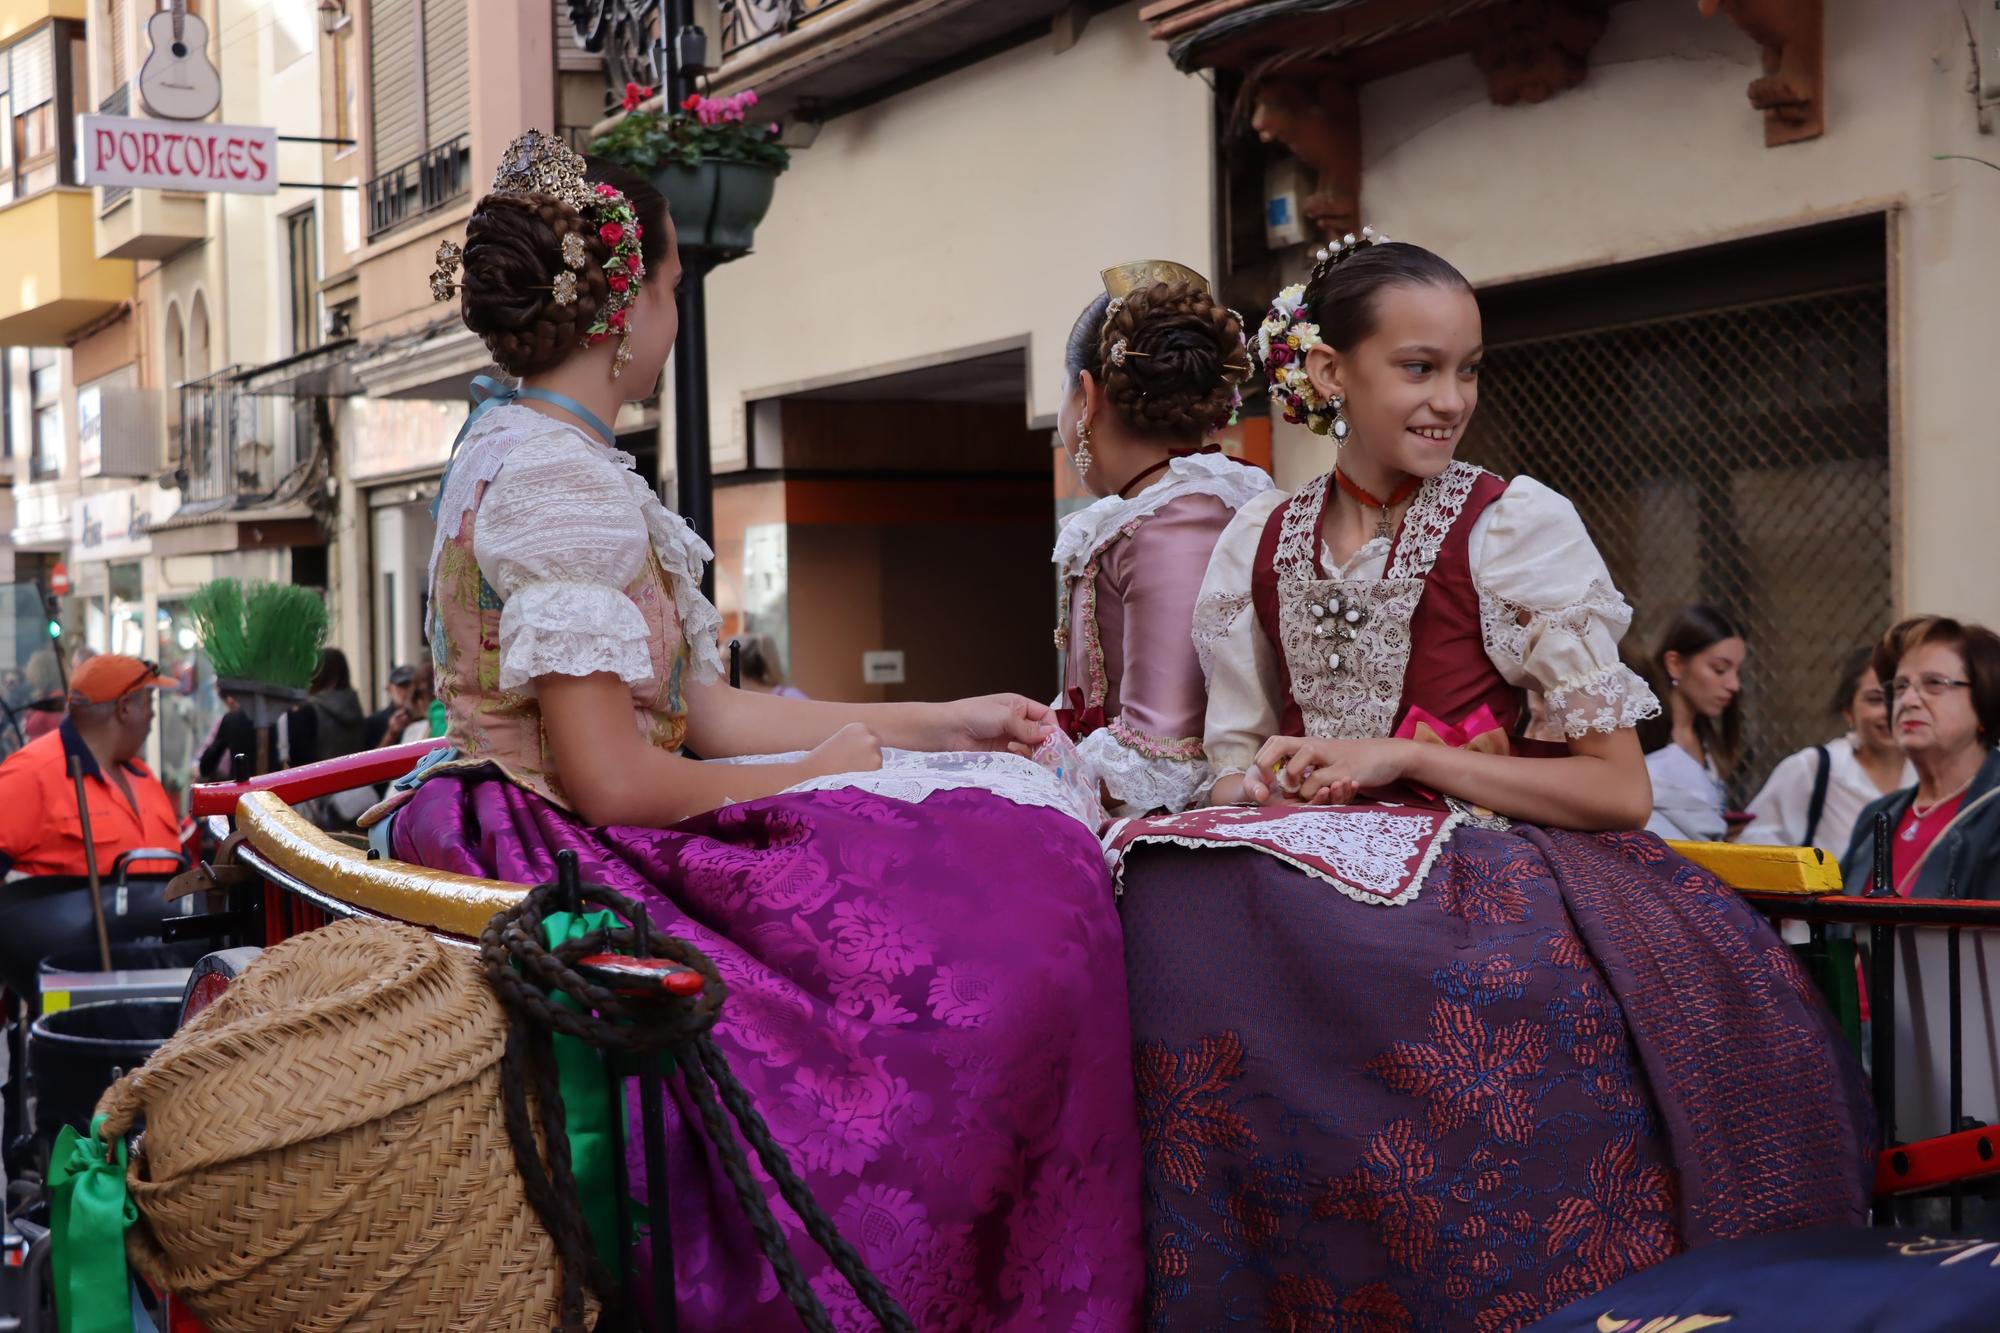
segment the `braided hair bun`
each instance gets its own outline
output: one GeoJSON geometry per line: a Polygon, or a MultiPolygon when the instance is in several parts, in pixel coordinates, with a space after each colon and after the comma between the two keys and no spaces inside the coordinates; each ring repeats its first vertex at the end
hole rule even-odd
{"type": "Polygon", "coordinates": [[[526,376],[556,367],[579,347],[610,294],[604,266],[612,252],[590,223],[557,199],[537,194],[493,193],[480,200],[467,224],[460,303],[466,326],[481,337],[497,365],[513,376],[526,376]],[[558,305],[553,289],[556,274],[567,271],[562,250],[565,235],[581,235],[589,261],[575,276],[575,300],[558,305]]]}
{"type": "Polygon", "coordinates": [[[1218,302],[1205,287],[1186,282],[1159,282],[1132,292],[1117,304],[1101,298],[1085,315],[1085,322],[1100,321],[1092,356],[1071,370],[1088,369],[1098,378],[1111,405],[1130,426],[1141,434],[1196,438],[1228,423],[1238,403],[1237,388],[1251,371],[1241,318],[1218,302]]]}

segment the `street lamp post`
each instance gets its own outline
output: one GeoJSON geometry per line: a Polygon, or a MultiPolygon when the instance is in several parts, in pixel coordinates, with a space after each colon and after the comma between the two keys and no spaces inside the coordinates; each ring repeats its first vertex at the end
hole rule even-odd
{"type": "MultiPolygon", "coordinates": [[[[684,272],[677,298],[679,328],[673,359],[675,409],[675,457],[677,502],[680,513],[705,541],[715,544],[710,453],[705,278],[713,262],[701,252],[681,252],[684,272]]],[[[664,93],[670,110],[696,91],[696,81],[706,64],[706,36],[693,20],[693,0],[658,0],[659,23],[655,67],[664,73],[664,93]]],[[[714,597],[713,563],[703,573],[703,593],[714,597]]]]}

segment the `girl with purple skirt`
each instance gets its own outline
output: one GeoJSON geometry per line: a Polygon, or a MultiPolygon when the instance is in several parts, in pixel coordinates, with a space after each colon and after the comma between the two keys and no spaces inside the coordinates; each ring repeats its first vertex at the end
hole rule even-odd
{"type": "MultiPolygon", "coordinates": [[[[441,492],[430,586],[438,691],[449,716],[447,760],[426,768],[378,838],[395,856],[434,868],[533,884],[553,878],[558,851],[575,851],[584,877],[642,900],[659,926],[708,952],[730,988],[716,1038],[816,1199],[921,1328],[1116,1331],[1134,1325],[1141,1284],[1138,1154],[1118,925],[1094,831],[1048,772],[1022,756],[1053,727],[1049,709],[1014,695],[932,704],[839,705],[733,690],[719,678],[718,615],[699,590],[708,547],[658,500],[606,426],[624,400],[650,394],[674,339],[679,260],[663,200],[643,183],[532,132],[509,148],[492,191],[473,209],[463,249],[446,244],[433,282],[521,387],[490,385],[459,439],[441,492]],[[781,754],[771,762],[726,764],[684,758],[683,745],[710,759],[781,754]]],[[[735,1330],[797,1328],[696,1118],[670,1103],[668,1178],[681,1328],[735,1330]]],[[[837,1328],[871,1327],[868,1314],[766,1181],[772,1206],[837,1328]]]]}
{"type": "Polygon", "coordinates": [[[1527,477],[1507,482],[1453,458],[1476,403],[1483,336],[1468,282],[1433,253],[1366,235],[1323,253],[1308,283],[1282,294],[1255,341],[1280,409],[1335,439],[1338,467],[1289,496],[1274,492],[1244,505],[1216,547],[1196,610],[1195,637],[1209,676],[1205,749],[1217,775],[1206,809],[1116,825],[1106,840],[1120,864],[1144,1151],[1150,1329],[1513,1330],[1680,1250],[1717,1239],[1867,1218],[1869,1113],[1853,1065],[1809,984],[1773,932],[1723,885],[1638,829],[1651,807],[1645,763],[1632,727],[1659,705],[1616,656],[1630,613],[1571,504],[1527,477]],[[1528,692],[1544,704],[1539,738],[1527,735],[1528,692]]]}

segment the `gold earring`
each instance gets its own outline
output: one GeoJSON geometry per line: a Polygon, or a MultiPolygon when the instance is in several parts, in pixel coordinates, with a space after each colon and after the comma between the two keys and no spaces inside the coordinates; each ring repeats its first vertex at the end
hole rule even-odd
{"type": "Polygon", "coordinates": [[[1093,461],[1091,450],[1087,420],[1079,420],[1077,428],[1077,448],[1071,460],[1080,482],[1087,482],[1087,473],[1093,461]]]}

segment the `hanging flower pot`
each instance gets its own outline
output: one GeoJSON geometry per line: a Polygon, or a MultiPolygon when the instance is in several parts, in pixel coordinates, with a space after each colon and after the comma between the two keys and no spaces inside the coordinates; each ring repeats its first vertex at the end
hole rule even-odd
{"type": "Polygon", "coordinates": [[[707,159],[691,167],[676,163],[663,163],[654,169],[650,180],[667,200],[682,252],[702,252],[713,261],[737,257],[751,250],[756,229],[771,205],[780,168],[761,163],[707,159]]]}
{"type": "Polygon", "coordinates": [[[771,206],[776,179],[789,165],[789,153],[777,142],[781,127],[776,122],[752,123],[750,115],[759,98],[750,89],[719,100],[692,95],[673,113],[641,108],[653,90],[631,83],[624,93],[625,118],[592,144],[592,153],[646,174],[667,200],[685,263],[708,266],[742,256],[752,249],[755,230],[771,206]]]}

